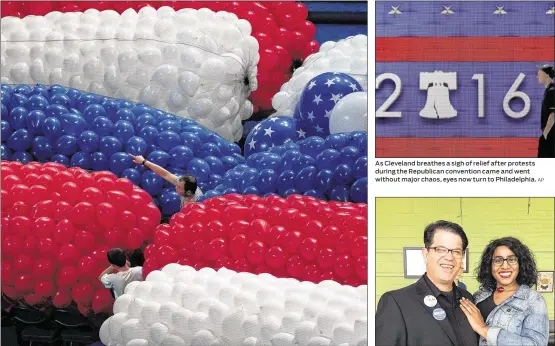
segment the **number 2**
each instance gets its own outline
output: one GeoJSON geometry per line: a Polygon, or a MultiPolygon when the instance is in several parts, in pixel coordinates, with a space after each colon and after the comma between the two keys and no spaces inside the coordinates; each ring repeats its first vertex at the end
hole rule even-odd
{"type": "Polygon", "coordinates": [[[376,79],[376,90],[380,88],[381,83],[388,79],[393,81],[395,85],[394,91],[376,112],[376,117],[385,118],[402,118],[402,112],[398,112],[388,111],[388,110],[401,94],[402,84],[401,79],[396,74],[390,73],[385,73],[380,75],[376,79]]]}

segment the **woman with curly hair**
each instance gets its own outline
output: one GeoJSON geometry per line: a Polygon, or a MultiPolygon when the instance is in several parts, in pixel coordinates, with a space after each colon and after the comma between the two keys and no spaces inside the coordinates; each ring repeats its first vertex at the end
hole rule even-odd
{"type": "Polygon", "coordinates": [[[516,238],[507,237],[491,241],[482,254],[480,265],[476,270],[477,278],[481,285],[480,290],[474,294],[475,305],[464,297],[461,301],[461,307],[474,331],[480,335],[480,345],[526,345],[543,346],[548,344],[549,328],[549,320],[546,302],[540,294],[531,288],[536,283],[537,275],[536,264],[533,256],[528,247],[516,238]]]}

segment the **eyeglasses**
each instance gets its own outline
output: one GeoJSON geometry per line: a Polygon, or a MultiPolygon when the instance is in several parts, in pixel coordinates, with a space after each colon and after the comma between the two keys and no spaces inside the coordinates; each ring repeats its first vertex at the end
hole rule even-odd
{"type": "Polygon", "coordinates": [[[449,252],[457,259],[461,259],[463,256],[464,252],[463,250],[455,249],[449,249],[445,247],[439,246],[437,247],[430,247],[427,249],[431,249],[433,250],[438,254],[442,256],[444,256],[448,254],[449,252]]]}
{"type": "Polygon", "coordinates": [[[494,257],[492,260],[493,265],[497,266],[498,267],[503,266],[504,262],[507,261],[508,265],[513,266],[517,264],[518,262],[518,258],[515,256],[511,256],[507,258],[499,257],[494,257]]]}

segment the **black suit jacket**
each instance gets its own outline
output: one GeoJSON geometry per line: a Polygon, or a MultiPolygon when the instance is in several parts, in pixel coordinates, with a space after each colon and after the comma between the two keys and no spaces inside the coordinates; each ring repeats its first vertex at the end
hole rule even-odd
{"type": "MultiPolygon", "coordinates": [[[[433,316],[434,307],[429,307],[424,304],[424,296],[434,295],[422,276],[416,283],[398,290],[387,292],[380,298],[376,314],[376,346],[446,346],[457,345],[457,340],[455,332],[447,318],[441,321],[436,320],[433,316]]],[[[465,334],[474,333],[476,341],[470,345],[461,346],[477,346],[480,338],[473,331],[465,316],[460,327],[465,334]]],[[[459,292],[467,299],[474,301],[472,296],[468,291],[458,288],[459,292]]]]}

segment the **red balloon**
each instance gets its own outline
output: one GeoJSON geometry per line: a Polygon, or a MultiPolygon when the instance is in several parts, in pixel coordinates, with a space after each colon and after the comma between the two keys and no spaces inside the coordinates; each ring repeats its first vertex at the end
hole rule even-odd
{"type": "Polygon", "coordinates": [[[9,190],[12,202],[19,202],[21,201],[26,202],[29,198],[31,191],[30,193],[30,188],[26,185],[20,184],[16,184],[9,190]]]}
{"type": "Polygon", "coordinates": [[[271,228],[270,224],[264,220],[260,219],[256,219],[251,222],[250,226],[249,239],[252,240],[262,240],[267,237],[268,232],[269,234],[269,229],[271,228]]]}
{"type": "Polygon", "coordinates": [[[154,241],[156,245],[169,245],[171,242],[170,234],[168,231],[162,230],[157,230],[154,235],[154,241]]]}
{"type": "Polygon", "coordinates": [[[17,230],[17,234],[21,236],[24,236],[30,234],[32,229],[31,225],[31,221],[28,217],[22,216],[18,216],[11,218],[9,228],[13,230],[17,230]]]}
{"type": "Polygon", "coordinates": [[[53,261],[47,258],[39,258],[35,263],[33,270],[33,277],[39,280],[45,280],[52,279],[56,272],[56,267],[53,261]]]}
{"type": "Polygon", "coordinates": [[[87,202],[80,202],[72,208],[71,215],[71,220],[76,226],[86,225],[94,219],[95,215],[95,208],[91,203],[87,202]]]}
{"type": "Polygon", "coordinates": [[[228,227],[229,230],[228,233],[230,237],[234,237],[235,235],[242,234],[248,234],[250,231],[250,225],[251,224],[246,221],[242,220],[238,220],[231,222],[228,227]]]}
{"type": "Polygon", "coordinates": [[[216,238],[211,241],[210,242],[208,246],[208,250],[205,257],[209,260],[211,261],[215,261],[220,258],[225,256],[227,253],[227,245],[224,239],[220,238],[216,238]]]}
{"type": "Polygon", "coordinates": [[[14,284],[15,280],[15,271],[13,267],[11,262],[3,260],[1,264],[1,271],[2,283],[11,285],[14,284]]]}
{"type": "Polygon", "coordinates": [[[52,282],[50,281],[40,281],[35,284],[34,291],[36,295],[42,298],[47,298],[52,296],[56,293],[55,288],[52,282]]]}
{"type": "Polygon", "coordinates": [[[33,218],[46,217],[53,217],[55,213],[56,209],[56,203],[58,203],[51,200],[45,200],[39,202],[35,204],[33,208],[32,215],[33,218]]]}
{"type": "Polygon", "coordinates": [[[49,189],[52,187],[53,181],[52,176],[48,174],[39,174],[35,182],[37,183],[35,184],[41,185],[49,189]]]}
{"type": "Polygon", "coordinates": [[[78,283],[72,290],[72,297],[77,303],[83,305],[89,305],[94,297],[94,292],[90,284],[86,283],[78,283]]]}
{"type": "Polygon", "coordinates": [[[58,255],[57,254],[59,249],[59,245],[51,238],[42,238],[39,240],[38,249],[39,253],[42,257],[49,258],[53,258],[58,255]]]}
{"type": "Polygon", "coordinates": [[[104,202],[97,205],[96,210],[96,218],[99,224],[100,224],[106,228],[112,227],[116,224],[117,220],[117,209],[111,204],[107,202],[104,202]]]}
{"type": "Polygon", "coordinates": [[[30,274],[19,274],[16,276],[14,288],[19,292],[17,293],[24,295],[30,293],[33,289],[34,282],[30,274]]]}
{"type": "Polygon", "coordinates": [[[33,205],[40,201],[46,200],[50,199],[51,193],[52,192],[45,187],[40,185],[34,185],[29,189],[30,193],[28,197],[29,203],[29,204],[33,205]]]}
{"type": "Polygon", "coordinates": [[[284,227],[280,226],[272,226],[268,231],[264,239],[263,238],[264,242],[270,245],[275,245],[282,244],[279,239],[283,239],[287,234],[287,230],[284,227]]]}
{"type": "Polygon", "coordinates": [[[128,196],[132,195],[133,191],[133,184],[129,179],[125,178],[120,178],[116,180],[115,185],[115,189],[121,191],[126,195],[128,196]]]}
{"type": "Polygon", "coordinates": [[[123,210],[119,215],[119,220],[118,225],[121,229],[126,230],[130,230],[135,227],[136,223],[136,217],[132,212],[128,210],[123,210]]]}
{"type": "Polygon", "coordinates": [[[315,260],[319,252],[319,248],[317,239],[311,238],[307,238],[305,239],[304,239],[299,247],[299,252],[304,259],[310,262],[315,260]]]}
{"type": "Polygon", "coordinates": [[[64,308],[70,305],[71,303],[71,297],[70,293],[64,290],[59,290],[55,295],[53,299],[53,305],[58,308],[64,308]]]}
{"type": "Polygon", "coordinates": [[[278,246],[274,246],[269,249],[267,254],[266,255],[265,263],[269,266],[269,267],[274,269],[283,268],[285,264],[285,255],[283,250],[278,246]]]}
{"type": "Polygon", "coordinates": [[[367,241],[367,237],[365,236],[360,236],[355,238],[353,242],[351,254],[352,254],[354,258],[357,258],[363,256],[367,256],[367,245],[368,247],[367,241]]]}
{"type": "Polygon", "coordinates": [[[336,258],[336,260],[334,266],[334,271],[338,276],[342,278],[346,278],[350,276],[353,272],[353,268],[352,259],[350,255],[341,255],[336,258]]]}
{"type": "Polygon", "coordinates": [[[34,260],[30,255],[23,253],[16,257],[14,263],[14,267],[15,271],[19,274],[23,274],[30,273],[32,272],[34,263],[34,260]]]}
{"type": "Polygon", "coordinates": [[[130,202],[130,198],[127,195],[120,191],[114,190],[106,192],[106,197],[115,208],[120,211],[126,210],[127,204],[128,206],[130,202]]]}
{"type": "Polygon", "coordinates": [[[43,298],[37,294],[28,294],[24,296],[25,302],[30,305],[36,305],[40,304],[43,300],[43,298]]]}
{"type": "Polygon", "coordinates": [[[159,265],[155,262],[150,259],[146,259],[143,265],[143,269],[142,274],[143,272],[143,279],[146,279],[149,273],[155,270],[156,270],[160,269],[159,265]]]}
{"type": "Polygon", "coordinates": [[[46,217],[42,217],[34,220],[32,227],[32,234],[33,234],[40,238],[52,237],[55,231],[56,225],[55,221],[51,218],[46,217]]]}
{"type": "Polygon", "coordinates": [[[263,263],[265,256],[266,248],[265,244],[259,241],[251,241],[248,246],[246,252],[246,257],[248,261],[252,264],[257,265],[263,263]]]}
{"type": "Polygon", "coordinates": [[[103,193],[98,189],[95,187],[88,187],[83,190],[82,195],[84,200],[88,201],[90,203],[94,206],[101,203],[105,201],[105,197],[103,193]]]}
{"type": "Polygon", "coordinates": [[[27,236],[24,241],[22,250],[27,253],[36,256],[38,245],[38,238],[33,236],[27,236]]]}
{"type": "Polygon", "coordinates": [[[368,274],[367,266],[368,260],[367,256],[362,256],[358,258],[357,257],[355,264],[355,271],[358,277],[363,280],[364,284],[365,283],[367,282],[368,274]]]}
{"type": "Polygon", "coordinates": [[[111,191],[115,189],[115,180],[111,179],[107,177],[101,177],[97,179],[95,176],[96,181],[96,185],[95,187],[99,189],[101,191],[111,191]]]}
{"type": "Polygon", "coordinates": [[[133,228],[128,232],[127,243],[127,248],[130,249],[136,249],[142,246],[144,237],[142,231],[138,228],[133,228]]]}
{"type": "Polygon", "coordinates": [[[91,174],[87,172],[79,174],[78,173],[76,180],[77,185],[82,189],[85,189],[91,187],[95,185],[95,181],[91,174]]]}
{"type": "Polygon", "coordinates": [[[92,302],[92,308],[94,312],[98,313],[107,312],[112,312],[109,310],[111,310],[114,300],[111,295],[108,289],[101,289],[97,291],[96,292],[94,298],[92,302]]]}
{"type": "Polygon", "coordinates": [[[58,220],[60,220],[68,217],[70,214],[73,207],[68,203],[64,201],[60,201],[56,203],[55,210],[53,214],[53,219],[58,220]]]}
{"type": "Polygon", "coordinates": [[[79,251],[75,245],[71,244],[65,244],[60,247],[58,258],[58,263],[61,265],[69,265],[74,264],[78,261],[79,257],[79,251]]]}
{"type": "Polygon", "coordinates": [[[230,225],[233,221],[239,220],[250,221],[251,219],[250,209],[244,206],[239,205],[235,204],[228,207],[224,210],[223,216],[223,220],[224,224],[230,225]]]}
{"type": "Polygon", "coordinates": [[[67,244],[73,242],[75,234],[75,230],[71,222],[66,219],[62,219],[64,220],[60,220],[56,226],[56,229],[54,233],[54,240],[60,244],[67,244]]]}
{"type": "Polygon", "coordinates": [[[292,253],[297,253],[297,251],[299,247],[302,242],[301,234],[300,232],[296,232],[288,231],[282,244],[280,241],[280,244],[287,252],[292,253]]]}
{"type": "Polygon", "coordinates": [[[299,255],[295,255],[295,256],[290,257],[288,261],[286,266],[287,272],[291,277],[297,278],[301,278],[304,270],[305,270],[305,264],[304,262],[299,255]]]}
{"type": "Polygon", "coordinates": [[[334,264],[335,260],[335,253],[332,249],[328,248],[323,248],[325,249],[321,249],[319,253],[317,258],[317,262],[320,267],[320,268],[325,269],[332,268],[334,264]]]}
{"type": "Polygon", "coordinates": [[[229,249],[231,257],[235,260],[244,259],[245,257],[247,246],[247,239],[245,235],[243,234],[238,234],[232,238],[229,249]]]}
{"type": "Polygon", "coordinates": [[[78,231],[75,235],[75,242],[74,242],[77,249],[82,253],[88,253],[92,251],[95,247],[95,240],[93,236],[90,232],[86,231],[78,231]]]}
{"type": "Polygon", "coordinates": [[[81,190],[77,184],[73,182],[69,181],[70,182],[65,182],[61,187],[60,191],[59,191],[61,198],[61,199],[67,202],[72,205],[74,205],[80,201],[81,199],[81,190]]]}

